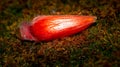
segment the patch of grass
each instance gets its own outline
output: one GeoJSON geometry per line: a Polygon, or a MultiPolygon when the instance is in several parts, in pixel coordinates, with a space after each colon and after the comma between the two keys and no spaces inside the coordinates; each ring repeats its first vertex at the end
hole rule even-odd
{"type": "Polygon", "coordinates": [[[54,0],[50,1],[44,0],[43,1],[39,0],[35,0],[33,1],[29,0],[23,1],[25,0],[18,0],[20,1],[12,0],[13,1],[7,0],[2,0],[4,1],[0,1],[0,67],[14,67],[34,67],[32,66],[39,67],[67,67],[65,66],[72,67],[80,67],[80,66],[84,67],[88,67],[90,66],[95,67],[99,66],[100,67],[119,67],[120,65],[120,16],[120,12],[119,8],[120,8],[119,0],[110,0],[109,2],[106,0],[97,1],[97,0],[69,0],[54,0]],[[18,38],[20,35],[18,28],[19,28],[19,24],[24,21],[28,22],[32,20],[35,16],[42,15],[62,15],[60,14],[64,14],[66,15],[70,14],[77,15],[94,15],[98,18],[95,24],[94,24],[90,27],[82,32],[75,35],[58,39],[48,42],[42,42],[36,43],[34,42],[22,41],[18,38]]]}

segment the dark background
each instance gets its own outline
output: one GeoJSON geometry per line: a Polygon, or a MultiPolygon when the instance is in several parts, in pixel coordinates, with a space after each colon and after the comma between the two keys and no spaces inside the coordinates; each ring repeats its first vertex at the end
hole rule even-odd
{"type": "Polygon", "coordinates": [[[120,1],[118,0],[0,0],[0,67],[34,67],[32,66],[39,67],[81,67],[119,67],[120,65],[120,1]],[[35,17],[39,15],[72,15],[92,15],[97,16],[97,20],[95,24],[94,24],[90,27],[82,32],[71,36],[58,39],[47,42],[41,42],[37,43],[28,41],[23,41],[19,39],[19,24],[24,21],[29,22],[35,17]]]}

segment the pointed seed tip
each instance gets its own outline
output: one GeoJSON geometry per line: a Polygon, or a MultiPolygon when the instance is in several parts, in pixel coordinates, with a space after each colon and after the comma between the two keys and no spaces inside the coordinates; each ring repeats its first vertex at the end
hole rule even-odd
{"type": "Polygon", "coordinates": [[[95,23],[97,19],[97,17],[95,15],[93,18],[93,22],[95,23]]]}

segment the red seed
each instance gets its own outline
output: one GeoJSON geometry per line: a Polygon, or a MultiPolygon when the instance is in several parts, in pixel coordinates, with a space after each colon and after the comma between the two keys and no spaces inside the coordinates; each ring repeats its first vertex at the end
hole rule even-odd
{"type": "Polygon", "coordinates": [[[30,24],[22,23],[20,27],[20,30],[22,38],[26,40],[30,40],[41,41],[47,41],[63,37],[67,36],[72,35],[81,31],[85,29],[89,26],[96,21],[96,17],[94,16],[80,16],[76,15],[78,16],[74,15],[51,15],[47,16],[41,16],[35,17],[31,23],[30,24]],[[23,31],[25,30],[27,29],[27,31],[23,31]]]}

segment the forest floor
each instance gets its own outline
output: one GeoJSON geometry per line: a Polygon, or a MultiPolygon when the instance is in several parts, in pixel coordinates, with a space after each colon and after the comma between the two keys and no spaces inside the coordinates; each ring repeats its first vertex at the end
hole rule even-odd
{"type": "Polygon", "coordinates": [[[120,1],[118,0],[107,0],[100,0],[102,1],[94,0],[50,0],[52,1],[46,0],[4,0],[0,1],[0,67],[119,67],[120,65],[120,1]],[[18,31],[19,31],[19,24],[24,21],[30,22],[34,17],[39,15],[90,15],[97,16],[97,21],[92,26],[85,30],[77,34],[71,36],[53,40],[48,42],[44,42],[34,43],[36,42],[23,41],[18,38],[20,36],[18,31]]]}

